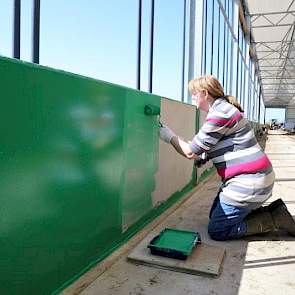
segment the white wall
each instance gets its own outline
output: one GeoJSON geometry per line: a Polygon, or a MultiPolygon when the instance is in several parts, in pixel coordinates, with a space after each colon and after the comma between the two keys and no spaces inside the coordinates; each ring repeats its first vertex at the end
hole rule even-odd
{"type": "MultiPolygon", "coordinates": [[[[185,187],[192,179],[193,169],[193,161],[185,158],[176,152],[172,146],[160,140],[159,145],[159,169],[155,176],[156,178],[156,188],[153,194],[153,206],[154,206],[168,199],[171,195],[185,187]]],[[[161,100],[161,120],[179,136],[180,136],[187,140],[191,140],[195,134],[196,124],[196,109],[194,106],[163,98],[161,100]]]]}

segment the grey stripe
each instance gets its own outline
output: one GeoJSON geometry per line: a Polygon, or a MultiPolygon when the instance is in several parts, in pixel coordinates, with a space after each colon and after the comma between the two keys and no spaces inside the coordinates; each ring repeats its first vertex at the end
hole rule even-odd
{"type": "Polygon", "coordinates": [[[240,186],[229,183],[227,186],[231,191],[238,192],[247,195],[264,195],[268,194],[272,191],[274,184],[274,183],[266,187],[262,188],[256,188],[258,189],[247,187],[248,188],[240,186]]]}
{"type": "Polygon", "coordinates": [[[252,199],[247,201],[231,199],[231,198],[225,195],[220,194],[220,201],[226,204],[238,207],[246,207],[250,209],[254,209],[258,208],[269,199],[272,195],[272,194],[267,195],[264,199],[259,201],[259,203],[254,197],[252,201],[252,199]]]}
{"type": "Polygon", "coordinates": [[[252,129],[249,123],[247,121],[246,125],[245,125],[239,130],[231,134],[227,135],[224,136],[224,139],[234,138],[243,136],[244,135],[251,130],[252,130],[252,129]]]}
{"type": "Polygon", "coordinates": [[[236,108],[235,110],[231,115],[228,113],[231,113],[233,108],[231,107],[227,110],[229,111],[223,110],[218,110],[214,109],[214,110],[208,117],[208,118],[213,119],[229,119],[229,120],[235,116],[239,111],[236,108]],[[220,114],[224,114],[222,115],[220,115],[216,112],[222,113],[220,114]]]}
{"type": "Polygon", "coordinates": [[[231,146],[227,146],[225,147],[212,152],[213,151],[208,152],[209,157],[212,158],[223,155],[227,152],[236,151],[238,151],[244,149],[249,148],[257,144],[257,142],[256,138],[253,138],[245,142],[238,145],[236,144],[231,143],[231,146]]]}
{"type": "Polygon", "coordinates": [[[224,168],[229,168],[232,166],[239,164],[247,163],[252,162],[259,159],[264,156],[265,156],[264,152],[260,150],[260,151],[254,153],[246,156],[240,157],[222,162],[218,163],[214,163],[214,157],[212,160],[217,169],[224,168]]]}
{"type": "Polygon", "coordinates": [[[218,102],[216,99],[216,105],[214,102],[214,110],[224,113],[228,113],[234,106],[226,101],[225,99],[218,99],[218,102]]]}
{"type": "MultiPolygon", "coordinates": [[[[209,139],[209,137],[213,137],[213,138],[218,140],[224,135],[218,132],[204,132],[207,138],[207,135],[209,139]]],[[[198,139],[202,141],[202,138],[199,134],[195,135],[199,138],[198,139]]]]}
{"type": "Polygon", "coordinates": [[[220,148],[222,148],[233,145],[233,144],[238,145],[253,138],[256,140],[252,131],[251,129],[249,132],[248,132],[243,136],[238,137],[234,138],[227,138],[227,136],[223,137],[218,144],[218,146],[212,148],[212,151],[216,151],[220,148]]]}

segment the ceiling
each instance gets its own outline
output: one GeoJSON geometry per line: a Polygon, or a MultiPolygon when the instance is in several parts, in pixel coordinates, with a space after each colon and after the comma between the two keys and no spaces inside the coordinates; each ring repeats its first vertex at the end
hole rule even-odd
{"type": "Polygon", "coordinates": [[[285,107],[289,104],[295,104],[295,38],[294,34],[295,26],[295,0],[246,0],[244,3],[246,7],[247,13],[250,19],[251,37],[258,65],[257,70],[261,80],[263,100],[266,107],[285,107]]]}

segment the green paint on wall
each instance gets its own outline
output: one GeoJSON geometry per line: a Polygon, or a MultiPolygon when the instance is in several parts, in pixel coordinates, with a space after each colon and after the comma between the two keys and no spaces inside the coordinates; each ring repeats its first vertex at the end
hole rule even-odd
{"type": "Polygon", "coordinates": [[[160,97],[104,82],[10,59],[0,57],[0,86],[1,96],[0,125],[1,144],[0,149],[0,203],[0,250],[1,254],[0,271],[0,294],[46,294],[59,291],[96,263],[104,258],[133,235],[141,228],[179,199],[195,185],[193,180],[170,197],[167,201],[156,208],[152,208],[152,193],[155,188],[154,176],[158,168],[158,128],[156,116],[145,116],[144,105],[150,104],[160,107],[160,97]]]}
{"type": "Polygon", "coordinates": [[[0,294],[34,294],[47,293],[68,281],[92,263],[99,260],[124,239],[122,232],[122,220],[129,227],[151,210],[151,193],[154,189],[154,174],[157,169],[158,131],[155,117],[144,115],[144,105],[149,102],[159,107],[161,98],[119,86],[6,58],[0,58],[0,87],[2,102],[0,114],[0,132],[1,136],[0,159],[1,168],[0,189],[1,210],[0,219],[0,251],[3,258],[0,267],[0,294]]]}
{"type": "Polygon", "coordinates": [[[140,93],[133,90],[128,90],[126,98],[126,103],[124,129],[124,151],[123,155],[124,167],[122,182],[121,203],[122,201],[122,225],[124,231],[152,209],[152,200],[151,195],[155,188],[155,179],[154,175],[158,169],[158,153],[159,131],[157,116],[147,116],[144,111],[146,104],[152,104],[160,109],[160,97],[146,93],[140,93]]]}
{"type": "Polygon", "coordinates": [[[121,178],[123,167],[123,141],[124,109],[126,102],[126,89],[105,83],[1,58],[0,63],[0,89],[1,93],[0,128],[1,139],[0,156],[1,173],[0,178],[0,199],[1,203],[0,226],[0,249],[2,260],[0,266],[0,294],[46,294],[73,276],[120,240],[121,224],[119,205],[121,178]]]}

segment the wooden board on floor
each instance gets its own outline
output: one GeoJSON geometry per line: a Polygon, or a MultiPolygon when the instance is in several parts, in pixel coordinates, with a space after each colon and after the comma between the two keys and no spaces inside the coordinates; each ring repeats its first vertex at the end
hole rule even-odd
{"type": "Polygon", "coordinates": [[[189,257],[185,261],[169,258],[154,255],[150,254],[150,249],[147,248],[148,241],[145,239],[129,254],[127,259],[131,262],[138,264],[141,264],[162,269],[166,269],[178,272],[182,272],[191,274],[196,275],[218,276],[221,271],[222,262],[225,255],[225,249],[221,247],[205,244],[198,244],[189,257]]]}

